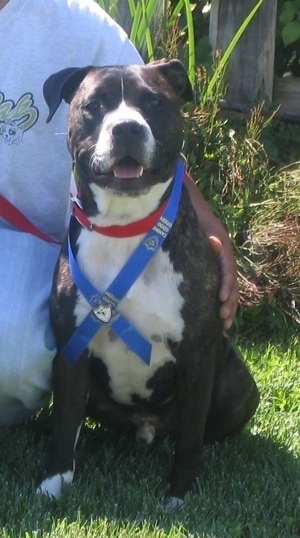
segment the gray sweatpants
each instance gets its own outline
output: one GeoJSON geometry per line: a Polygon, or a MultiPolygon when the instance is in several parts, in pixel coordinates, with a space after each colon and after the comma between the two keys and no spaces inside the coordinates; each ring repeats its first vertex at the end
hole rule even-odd
{"type": "Polygon", "coordinates": [[[0,219],[0,426],[11,426],[21,422],[46,403],[50,395],[50,385],[52,362],[56,351],[54,338],[49,323],[48,301],[51,288],[53,270],[59,253],[59,246],[45,242],[29,234],[13,229],[5,222],[0,219]]]}

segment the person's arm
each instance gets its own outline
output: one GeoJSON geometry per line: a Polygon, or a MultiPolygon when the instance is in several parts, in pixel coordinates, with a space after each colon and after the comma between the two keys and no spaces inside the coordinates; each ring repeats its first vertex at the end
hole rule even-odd
{"type": "Polygon", "coordinates": [[[224,227],[210,209],[199,190],[190,177],[187,178],[186,185],[190,194],[192,203],[198,217],[199,221],[207,236],[214,251],[218,253],[221,271],[221,284],[219,292],[219,298],[222,303],[219,313],[225,329],[229,329],[234,320],[238,306],[239,294],[237,278],[237,272],[236,263],[230,239],[224,227]]]}

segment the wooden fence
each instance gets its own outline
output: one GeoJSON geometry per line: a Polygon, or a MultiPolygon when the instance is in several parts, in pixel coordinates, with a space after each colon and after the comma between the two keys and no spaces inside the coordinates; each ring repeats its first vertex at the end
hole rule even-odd
{"type": "MultiPolygon", "coordinates": [[[[265,0],[237,45],[230,59],[228,69],[228,83],[226,95],[226,101],[231,108],[242,109],[258,101],[264,100],[275,105],[280,104],[279,116],[289,121],[300,122],[300,78],[282,78],[274,75],[274,66],[277,8],[277,0],[265,0]]],[[[211,0],[210,31],[210,39],[214,51],[219,50],[224,51],[241,24],[256,4],[258,0],[211,0]]]]}

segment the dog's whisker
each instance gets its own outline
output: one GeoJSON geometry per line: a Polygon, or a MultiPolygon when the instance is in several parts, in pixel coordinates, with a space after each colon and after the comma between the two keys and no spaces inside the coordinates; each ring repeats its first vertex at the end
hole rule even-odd
{"type": "Polygon", "coordinates": [[[99,165],[99,159],[98,157],[94,152],[90,159],[89,164],[89,170],[92,171],[93,169],[97,169],[99,165]]]}
{"type": "Polygon", "coordinates": [[[88,151],[92,151],[91,150],[96,148],[97,144],[95,144],[91,145],[88,149],[88,151]]]}

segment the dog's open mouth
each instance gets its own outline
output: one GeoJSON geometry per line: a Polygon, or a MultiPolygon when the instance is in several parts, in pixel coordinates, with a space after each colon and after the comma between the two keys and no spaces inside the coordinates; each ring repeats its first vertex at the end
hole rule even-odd
{"type": "Polygon", "coordinates": [[[132,179],[139,178],[143,175],[144,167],[139,163],[135,160],[129,157],[123,159],[115,165],[114,165],[112,170],[115,177],[119,179],[132,179]]]}
{"type": "Polygon", "coordinates": [[[148,192],[150,188],[165,176],[161,171],[161,166],[154,166],[157,164],[154,160],[152,162],[127,155],[117,158],[113,158],[109,164],[103,162],[95,156],[89,165],[89,169],[92,173],[93,181],[103,189],[107,189],[115,193],[132,196],[140,195],[142,193],[148,192]]]}

